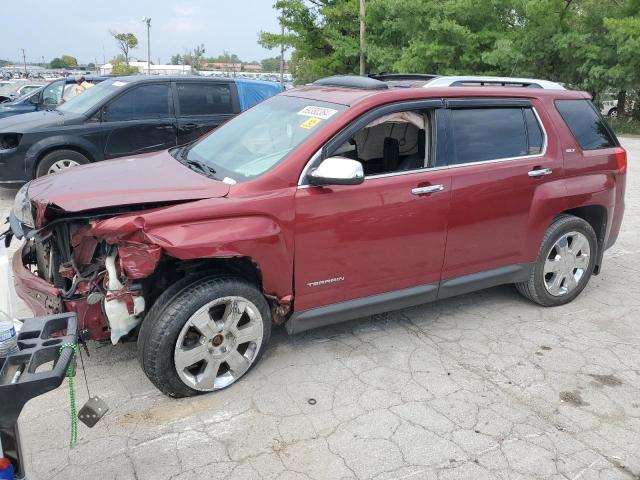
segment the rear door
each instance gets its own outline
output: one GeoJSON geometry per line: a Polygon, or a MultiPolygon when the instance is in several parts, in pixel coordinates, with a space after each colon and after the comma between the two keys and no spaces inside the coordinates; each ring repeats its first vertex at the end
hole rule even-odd
{"type": "Polygon", "coordinates": [[[176,105],[178,121],[178,144],[182,145],[191,142],[220,125],[232,117],[238,109],[235,84],[231,82],[209,81],[185,81],[175,82],[176,100],[176,105]]]}
{"type": "Polygon", "coordinates": [[[173,101],[171,87],[169,82],[161,82],[131,87],[106,105],[103,109],[102,114],[103,127],[107,136],[105,147],[105,159],[138,154],[166,149],[176,145],[177,124],[173,109],[173,101]]]}
{"type": "MultiPolygon", "coordinates": [[[[451,142],[449,160],[452,183],[451,210],[440,297],[465,292],[465,281],[449,283],[451,279],[480,272],[489,272],[485,279],[490,283],[502,283],[498,277],[517,274],[518,265],[533,261],[537,253],[528,248],[531,205],[539,188],[563,175],[562,157],[558,153],[556,136],[545,130],[542,123],[547,114],[528,100],[511,99],[462,99],[446,101],[451,142]]],[[[469,278],[468,291],[478,287],[471,283],[479,278],[469,278]]]]}

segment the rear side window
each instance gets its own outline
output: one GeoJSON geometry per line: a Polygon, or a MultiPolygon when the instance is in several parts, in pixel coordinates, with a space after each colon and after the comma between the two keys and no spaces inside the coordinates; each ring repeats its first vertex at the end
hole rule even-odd
{"type": "Polygon", "coordinates": [[[165,118],[170,116],[170,94],[169,83],[146,85],[133,88],[116,99],[108,105],[106,115],[106,121],[119,121],[136,120],[156,118],[165,118]]]}
{"type": "Polygon", "coordinates": [[[542,151],[544,138],[539,124],[531,108],[512,107],[508,108],[468,108],[451,110],[453,136],[456,152],[456,163],[461,164],[538,154],[542,151]]]}
{"type": "Polygon", "coordinates": [[[583,150],[592,150],[613,147],[617,145],[607,125],[590,102],[586,100],[557,100],[555,103],[558,111],[583,150]]]}
{"type": "Polygon", "coordinates": [[[233,113],[230,85],[200,82],[197,83],[179,83],[177,87],[181,115],[187,116],[196,115],[227,114],[233,113]]]}

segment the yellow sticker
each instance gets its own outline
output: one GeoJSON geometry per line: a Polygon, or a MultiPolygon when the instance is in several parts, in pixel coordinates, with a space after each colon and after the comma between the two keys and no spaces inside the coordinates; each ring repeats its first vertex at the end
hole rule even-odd
{"type": "Polygon", "coordinates": [[[301,124],[300,125],[301,128],[307,129],[311,129],[313,128],[322,122],[322,119],[314,117],[311,117],[305,121],[301,124]]]}

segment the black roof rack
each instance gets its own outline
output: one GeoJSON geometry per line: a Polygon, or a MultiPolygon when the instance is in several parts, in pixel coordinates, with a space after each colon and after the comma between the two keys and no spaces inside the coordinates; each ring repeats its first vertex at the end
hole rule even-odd
{"type": "Polygon", "coordinates": [[[363,76],[349,75],[341,75],[337,76],[333,76],[324,78],[313,82],[313,85],[342,87],[359,89],[376,90],[382,90],[390,88],[387,84],[377,79],[363,76]]]}
{"type": "Polygon", "coordinates": [[[418,81],[428,81],[438,77],[440,75],[432,74],[403,73],[377,73],[375,74],[368,74],[369,78],[371,78],[382,81],[409,81],[413,80],[418,81]]]}

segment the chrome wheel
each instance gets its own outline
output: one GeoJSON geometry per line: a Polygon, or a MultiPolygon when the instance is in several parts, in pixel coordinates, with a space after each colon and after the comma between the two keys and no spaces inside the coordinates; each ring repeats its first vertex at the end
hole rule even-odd
{"type": "Polygon", "coordinates": [[[572,231],[563,235],[557,240],[548,253],[544,266],[544,281],[545,287],[549,294],[557,297],[567,295],[576,289],[588,269],[590,261],[590,246],[588,238],[582,233],[576,231],[572,231]]]}
{"type": "Polygon", "coordinates": [[[77,161],[66,159],[62,159],[64,160],[59,160],[53,163],[48,169],[47,174],[55,173],[80,165],[77,161]]]}
{"type": "Polygon", "coordinates": [[[200,391],[212,391],[227,387],[240,378],[255,361],[263,341],[263,321],[259,309],[250,301],[242,297],[232,296],[217,299],[205,305],[189,318],[179,334],[174,353],[174,363],[178,376],[187,386],[200,391]]]}

